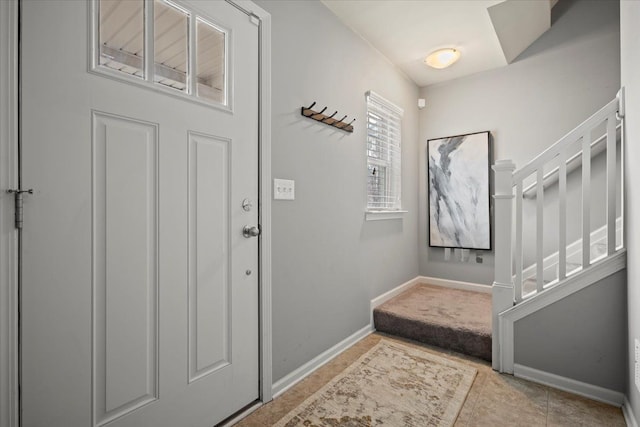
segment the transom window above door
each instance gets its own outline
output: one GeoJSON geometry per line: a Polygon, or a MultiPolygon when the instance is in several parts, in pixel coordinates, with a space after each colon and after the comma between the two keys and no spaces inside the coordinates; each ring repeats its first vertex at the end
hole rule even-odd
{"type": "Polygon", "coordinates": [[[132,82],[153,87],[215,105],[230,106],[228,83],[228,60],[229,32],[194,11],[176,2],[165,0],[93,0],[93,70],[132,82]]]}

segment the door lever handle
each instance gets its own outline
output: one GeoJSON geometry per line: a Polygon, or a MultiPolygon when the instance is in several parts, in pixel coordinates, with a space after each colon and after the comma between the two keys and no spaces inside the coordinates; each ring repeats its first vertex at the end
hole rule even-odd
{"type": "Polygon", "coordinates": [[[255,237],[259,236],[261,232],[258,226],[250,226],[246,225],[243,229],[243,236],[246,238],[255,237]]]}

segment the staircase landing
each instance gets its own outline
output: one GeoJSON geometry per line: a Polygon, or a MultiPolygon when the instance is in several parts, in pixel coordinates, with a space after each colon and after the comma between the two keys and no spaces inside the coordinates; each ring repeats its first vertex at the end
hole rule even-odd
{"type": "Polygon", "coordinates": [[[376,308],[373,313],[375,326],[378,331],[418,341],[490,361],[492,353],[491,294],[453,289],[425,284],[418,284],[376,308]]]}

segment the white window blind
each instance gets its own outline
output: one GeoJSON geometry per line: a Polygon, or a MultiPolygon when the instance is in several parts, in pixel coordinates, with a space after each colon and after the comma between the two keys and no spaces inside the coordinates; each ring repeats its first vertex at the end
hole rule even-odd
{"type": "Polygon", "coordinates": [[[367,105],[367,210],[374,211],[393,211],[401,209],[401,122],[403,114],[402,109],[373,92],[366,92],[367,105]]]}

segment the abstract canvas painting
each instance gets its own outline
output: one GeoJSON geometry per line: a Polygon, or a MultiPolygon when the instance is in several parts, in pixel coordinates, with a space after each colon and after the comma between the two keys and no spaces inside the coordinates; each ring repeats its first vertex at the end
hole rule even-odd
{"type": "Polygon", "coordinates": [[[489,131],[429,140],[427,144],[429,223],[429,246],[434,247],[457,248],[491,250],[491,227],[489,190],[490,136],[489,131]]]}

